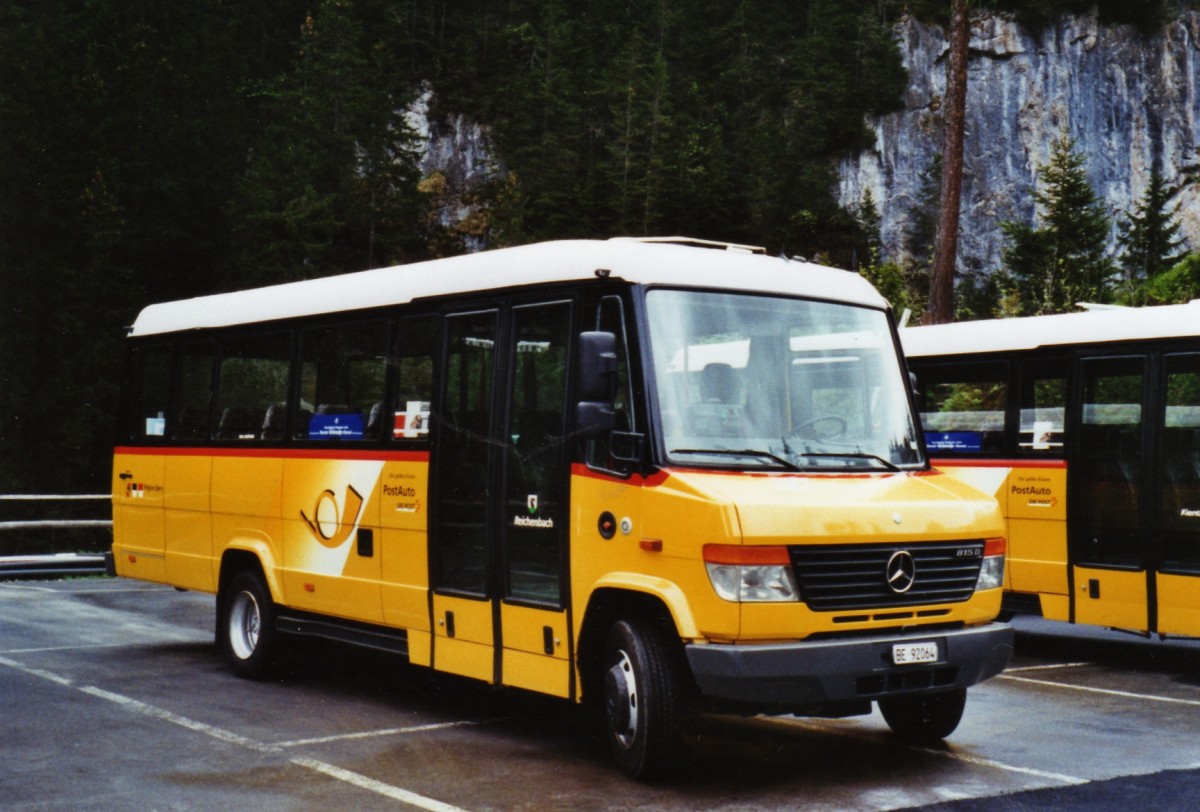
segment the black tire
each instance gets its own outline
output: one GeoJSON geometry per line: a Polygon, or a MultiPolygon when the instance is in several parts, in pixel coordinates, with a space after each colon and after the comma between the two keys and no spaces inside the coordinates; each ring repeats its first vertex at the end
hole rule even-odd
{"type": "Polygon", "coordinates": [[[620,768],[632,777],[645,780],[661,776],[670,771],[678,756],[684,711],[677,643],[656,626],[642,620],[623,620],[614,624],[609,633],[602,663],[606,734],[614,757],[620,768]]]}
{"type": "Polygon", "coordinates": [[[913,743],[925,745],[936,744],[950,735],[957,727],[962,717],[966,699],[966,688],[952,691],[908,696],[889,697],[879,700],[879,708],[889,727],[899,736],[913,743]]]}
{"type": "Polygon", "coordinates": [[[217,634],[222,652],[234,673],[243,678],[262,679],[270,672],[276,649],[275,608],[266,585],[257,573],[244,571],[234,576],[220,598],[221,611],[218,620],[217,634]]]}

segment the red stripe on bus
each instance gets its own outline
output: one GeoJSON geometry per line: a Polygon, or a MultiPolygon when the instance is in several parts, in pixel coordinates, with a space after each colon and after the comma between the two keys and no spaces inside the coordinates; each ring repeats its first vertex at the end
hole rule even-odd
{"type": "Polygon", "coordinates": [[[159,456],[271,458],[373,461],[429,462],[429,451],[370,450],[366,449],[274,448],[183,447],[142,447],[120,446],[114,449],[114,455],[159,456]]]}
{"type": "MultiPolygon", "coordinates": [[[[755,477],[842,479],[868,479],[894,475],[898,472],[877,470],[860,472],[779,471],[754,471],[688,467],[673,467],[661,468],[647,477],[635,474],[624,477],[592,469],[582,463],[573,463],[572,468],[572,475],[639,486],[656,487],[662,485],[672,473],[695,475],[755,477]]],[[[940,473],[932,468],[914,471],[901,471],[905,475],[921,477],[936,475],[940,473]]]]}

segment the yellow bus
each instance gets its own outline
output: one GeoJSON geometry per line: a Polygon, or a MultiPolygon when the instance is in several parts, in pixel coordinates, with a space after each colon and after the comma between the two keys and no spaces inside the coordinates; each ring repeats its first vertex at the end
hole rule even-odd
{"type": "Polygon", "coordinates": [[[993,499],[929,469],[891,315],[883,299],[857,275],[766,255],[760,250],[683,239],[622,239],[547,243],[150,306],[132,324],[123,427],[113,468],[114,561],[117,574],[215,594],[217,638],[233,672],[261,678],[287,639],[308,634],[392,651],[423,667],[602,707],[615,760],[632,776],[650,776],[673,763],[688,712],[701,708],[838,717],[868,713],[876,700],[894,730],[917,741],[946,737],[960,720],[967,687],[1002,671],[1011,653],[1012,627],[998,622],[1004,561],[1003,520],[993,499]]]}
{"type": "Polygon", "coordinates": [[[907,328],[900,335],[920,389],[921,416],[927,446],[936,467],[996,496],[1007,518],[1008,556],[1004,604],[1006,611],[1037,614],[1049,619],[1128,630],[1144,634],[1200,636],[1200,303],[1142,308],[1100,308],[1080,313],[907,328]]]}

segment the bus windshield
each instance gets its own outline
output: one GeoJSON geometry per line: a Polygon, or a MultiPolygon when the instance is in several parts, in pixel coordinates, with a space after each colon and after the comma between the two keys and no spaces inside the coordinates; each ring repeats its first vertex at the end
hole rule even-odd
{"type": "Polygon", "coordinates": [[[884,312],[862,307],[809,300],[718,292],[653,289],[646,296],[658,407],[667,458],[676,464],[813,471],[880,470],[919,467],[925,465],[891,330],[884,312]]]}

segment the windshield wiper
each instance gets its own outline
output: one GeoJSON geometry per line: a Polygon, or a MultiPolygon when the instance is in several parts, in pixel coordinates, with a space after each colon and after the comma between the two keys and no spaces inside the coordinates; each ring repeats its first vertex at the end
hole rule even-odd
{"type": "Polygon", "coordinates": [[[851,451],[816,451],[794,448],[787,437],[782,438],[784,452],[791,456],[824,459],[858,459],[867,460],[877,463],[890,472],[900,472],[900,468],[891,462],[877,455],[859,450],[851,451]]]}
{"type": "Polygon", "coordinates": [[[799,471],[802,469],[794,463],[769,451],[753,449],[738,450],[728,449],[672,449],[669,454],[688,454],[722,456],[755,457],[772,461],[790,471],[799,471]]]}
{"type": "Polygon", "coordinates": [[[877,455],[863,452],[817,452],[789,449],[788,452],[798,457],[830,459],[861,459],[875,462],[892,472],[900,472],[900,468],[891,462],[877,455]]]}

